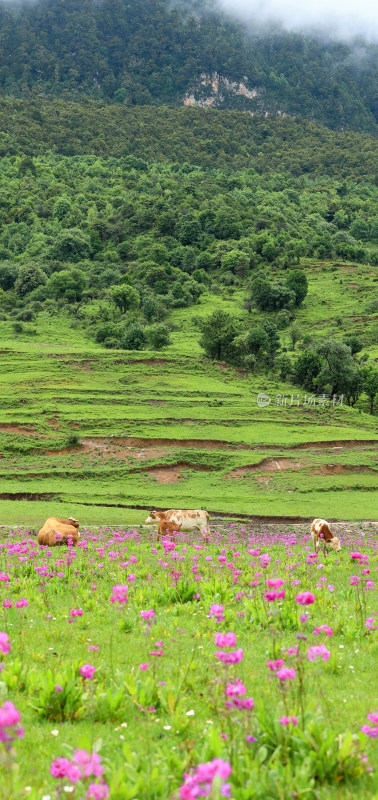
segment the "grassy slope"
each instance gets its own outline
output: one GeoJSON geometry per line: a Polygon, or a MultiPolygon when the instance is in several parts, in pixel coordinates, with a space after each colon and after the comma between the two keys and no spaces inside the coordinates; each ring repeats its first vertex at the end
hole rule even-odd
{"type": "MultiPolygon", "coordinates": [[[[0,323],[2,370],[0,376],[1,450],[7,457],[0,466],[0,503],[3,524],[28,521],[36,524],[49,513],[73,514],[86,523],[106,522],[122,524],[142,522],[148,507],[204,507],[213,512],[276,516],[318,516],[353,520],[374,518],[376,420],[365,413],[366,403],[360,409],[340,408],[329,409],[275,406],[276,395],[284,392],[298,394],[298,389],[260,376],[247,376],[208,361],[202,354],[195,318],[209,314],[218,304],[242,319],[249,313],[241,309],[242,292],[223,297],[207,294],[196,307],[173,311],[172,319],[176,326],[171,345],[160,353],[105,351],[87,339],[83,330],[71,327],[69,314],[53,319],[40,314],[33,337],[25,333],[13,340],[9,322],[0,323]],[[257,392],[266,391],[272,398],[272,404],[263,410],[256,405],[257,392]],[[85,444],[66,449],[67,439],[74,431],[85,444]],[[130,436],[145,440],[134,443],[130,436]]],[[[376,319],[363,313],[373,289],[373,273],[370,267],[318,265],[308,263],[310,289],[306,304],[297,317],[305,331],[339,335],[363,330],[368,354],[372,354],[376,319]]]]}

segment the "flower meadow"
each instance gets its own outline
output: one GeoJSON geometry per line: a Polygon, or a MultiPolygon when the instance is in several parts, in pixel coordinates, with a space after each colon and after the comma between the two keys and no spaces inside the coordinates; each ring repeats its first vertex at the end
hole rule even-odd
{"type": "Polygon", "coordinates": [[[157,539],[153,530],[83,529],[77,547],[41,547],[27,529],[0,530],[0,797],[9,800],[105,799],[118,800],[273,799],[363,798],[375,796],[378,740],[377,641],[378,618],[376,600],[377,541],[371,536],[343,536],[341,553],[315,554],[308,532],[263,533],[231,525],[204,539],[200,533],[157,539]]]}

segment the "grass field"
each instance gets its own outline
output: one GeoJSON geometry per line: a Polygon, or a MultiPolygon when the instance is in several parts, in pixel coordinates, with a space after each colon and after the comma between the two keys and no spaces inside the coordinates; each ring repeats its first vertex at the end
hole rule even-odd
{"type": "MultiPolygon", "coordinates": [[[[9,321],[0,322],[0,394],[1,416],[0,503],[2,524],[40,523],[54,509],[63,516],[73,514],[85,523],[141,524],[149,507],[202,507],[215,514],[310,518],[316,516],[354,520],[374,518],[376,475],[376,418],[367,413],[367,398],[362,396],[355,407],[304,405],[305,392],[262,375],[251,375],[208,360],[201,351],[196,320],[220,306],[235,314],[241,321],[251,315],[242,308],[243,291],[221,295],[206,295],[192,309],[177,309],[170,315],[175,327],[170,346],[159,352],[104,351],[89,339],[85,330],[66,312],[55,318],[39,313],[36,323],[24,324],[24,332],[15,337],[9,321]],[[256,405],[259,391],[270,395],[271,403],[263,408],[256,405]]],[[[307,263],[310,291],[299,320],[304,332],[343,336],[352,331],[362,335],[365,353],[374,357],[376,315],[365,312],[374,287],[371,267],[307,263]],[[358,289],[349,287],[352,271],[358,272],[358,289]]]]}
{"type": "MultiPolygon", "coordinates": [[[[162,800],[197,797],[184,782],[184,772],[195,776],[198,765],[222,758],[230,786],[228,795],[236,800],[280,800],[297,796],[300,800],[363,800],[377,797],[377,747],[372,733],[377,694],[375,616],[376,532],[344,533],[341,552],[312,558],[308,535],[288,529],[275,534],[224,524],[205,542],[198,536],[180,534],[175,541],[157,541],[151,532],[110,527],[112,516],[104,529],[83,529],[78,549],[40,548],[27,529],[0,533],[2,597],[0,633],[3,667],[0,678],[0,704],[11,701],[21,715],[24,735],[0,746],[2,763],[1,800],[52,800],[64,797],[122,800],[162,800]],[[235,653],[235,663],[226,664],[215,653],[235,653]],[[302,592],[311,592],[304,607],[295,598],[302,592]],[[227,640],[214,640],[218,632],[236,634],[227,640]],[[266,594],[271,580],[279,596],[266,594]],[[150,611],[147,620],[140,613],[150,611]]],[[[221,800],[217,779],[205,797],[221,800]]],[[[15,727],[5,727],[0,711],[0,730],[14,738],[15,727]]]]}

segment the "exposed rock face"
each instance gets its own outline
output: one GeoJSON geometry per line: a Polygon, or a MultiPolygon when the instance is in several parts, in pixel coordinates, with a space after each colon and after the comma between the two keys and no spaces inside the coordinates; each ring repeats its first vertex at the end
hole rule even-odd
{"type": "MultiPolygon", "coordinates": [[[[197,105],[202,107],[217,106],[222,104],[225,99],[225,93],[237,95],[252,101],[257,99],[261,94],[263,90],[257,87],[252,88],[248,88],[245,82],[239,82],[233,81],[228,78],[217,73],[210,74],[206,73],[201,73],[197,85],[190,90],[186,95],[183,101],[185,106],[193,106],[197,105]]],[[[248,81],[245,75],[243,80],[248,81]]]]}

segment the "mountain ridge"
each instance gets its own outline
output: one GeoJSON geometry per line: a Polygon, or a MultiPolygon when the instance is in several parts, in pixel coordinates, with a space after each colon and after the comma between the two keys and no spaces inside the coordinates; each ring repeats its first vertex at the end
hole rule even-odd
{"type": "Polygon", "coordinates": [[[325,42],[296,33],[246,31],[242,23],[223,16],[212,2],[201,2],[202,14],[193,0],[182,11],[167,0],[104,0],[99,3],[88,0],[38,0],[16,9],[0,2],[0,95],[25,99],[54,97],[81,102],[85,98],[130,106],[149,105],[182,106],[185,102],[214,104],[226,108],[271,115],[284,114],[303,117],[336,130],[349,129],[377,134],[378,106],[378,46],[371,44],[349,42],[325,42]],[[214,100],[213,82],[221,76],[224,87],[214,100]],[[205,74],[208,86],[200,85],[205,74]]]}

